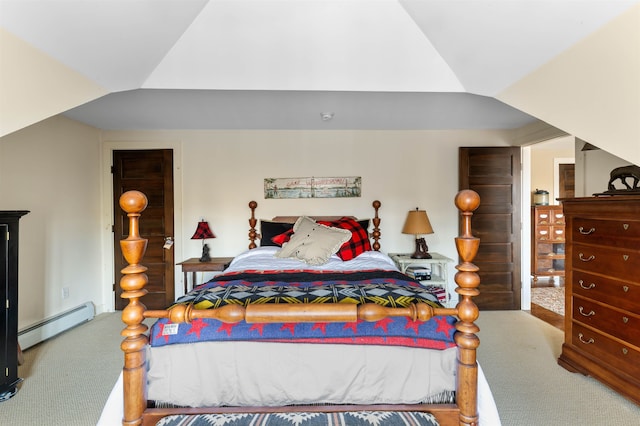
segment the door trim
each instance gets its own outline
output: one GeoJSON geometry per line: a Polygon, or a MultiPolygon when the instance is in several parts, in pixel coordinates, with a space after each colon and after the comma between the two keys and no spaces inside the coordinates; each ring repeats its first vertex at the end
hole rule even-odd
{"type": "Polygon", "coordinates": [[[522,249],[521,254],[521,310],[531,310],[531,304],[531,244],[531,173],[531,145],[521,148],[521,164],[522,176],[521,203],[522,207],[521,214],[521,245],[522,249]]]}
{"type": "MultiPolygon", "coordinates": [[[[114,209],[113,202],[113,181],[111,170],[113,154],[113,150],[169,149],[173,149],[174,205],[174,254],[176,262],[183,258],[183,237],[182,216],[183,204],[181,188],[183,184],[182,167],[182,143],[175,141],[102,141],[102,192],[101,196],[102,200],[102,230],[101,234],[102,262],[101,286],[102,290],[102,306],[97,306],[97,312],[115,312],[115,303],[113,287],[114,281],[113,237],[112,230],[114,222],[113,213],[114,209]]],[[[182,274],[178,268],[174,268],[174,287],[176,297],[182,295],[182,274]]],[[[144,211],[141,218],[144,220],[144,211]]]]}

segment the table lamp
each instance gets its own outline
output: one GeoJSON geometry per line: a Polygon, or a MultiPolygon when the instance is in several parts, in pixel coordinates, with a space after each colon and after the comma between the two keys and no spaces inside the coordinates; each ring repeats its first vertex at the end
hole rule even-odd
{"type": "Polygon", "coordinates": [[[403,228],[401,233],[408,234],[412,234],[416,236],[416,246],[415,253],[411,255],[411,258],[420,259],[429,259],[433,257],[428,252],[428,247],[424,238],[420,238],[419,235],[428,234],[432,234],[433,230],[426,212],[425,210],[419,210],[417,207],[415,210],[409,211],[403,228]]]}
{"type": "Polygon", "coordinates": [[[199,261],[202,262],[207,262],[211,260],[209,253],[209,248],[205,241],[207,239],[212,238],[216,238],[211,230],[207,221],[201,220],[198,224],[197,228],[194,234],[190,239],[197,239],[202,240],[202,255],[199,261]]]}

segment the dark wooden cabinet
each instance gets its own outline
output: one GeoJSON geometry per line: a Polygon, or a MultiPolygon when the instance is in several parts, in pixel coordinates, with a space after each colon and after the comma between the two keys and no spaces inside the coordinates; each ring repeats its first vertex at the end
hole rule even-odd
{"type": "Polygon", "coordinates": [[[611,196],[567,199],[563,200],[566,229],[566,296],[565,337],[559,364],[569,370],[594,377],[636,403],[640,403],[640,196],[611,196]]]}
{"type": "Polygon", "coordinates": [[[18,255],[19,219],[29,211],[0,211],[0,322],[0,401],[6,400],[15,394],[17,390],[17,386],[21,379],[18,379],[18,255]]]}
{"type": "Polygon", "coordinates": [[[548,276],[553,282],[553,277],[564,277],[565,273],[565,221],[562,205],[547,205],[543,206],[532,206],[531,264],[531,274],[535,284],[540,276],[548,276]]]}

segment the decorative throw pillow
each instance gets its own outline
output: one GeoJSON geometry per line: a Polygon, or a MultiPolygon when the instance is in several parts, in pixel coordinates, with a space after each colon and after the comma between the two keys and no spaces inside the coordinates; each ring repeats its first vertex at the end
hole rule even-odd
{"type": "Polygon", "coordinates": [[[291,223],[277,222],[262,220],[260,222],[260,246],[281,246],[284,241],[279,243],[273,239],[283,233],[287,232],[292,233],[293,224],[291,223]]]}
{"type": "Polygon", "coordinates": [[[284,243],[288,242],[291,237],[293,234],[293,229],[284,232],[271,238],[271,242],[281,247],[285,244],[284,243]]]}
{"type": "Polygon", "coordinates": [[[357,221],[348,217],[344,217],[336,221],[326,222],[322,221],[318,222],[326,225],[350,231],[352,235],[350,240],[342,245],[336,254],[344,261],[350,260],[356,257],[366,251],[371,251],[372,249],[367,229],[368,229],[369,220],[357,221]]]}
{"type": "Polygon", "coordinates": [[[331,255],[335,253],[341,246],[351,238],[352,234],[348,230],[331,227],[317,223],[312,219],[303,215],[296,222],[293,227],[294,233],[289,240],[274,256],[284,258],[295,258],[303,261],[311,265],[320,265],[326,263],[331,255]]]}

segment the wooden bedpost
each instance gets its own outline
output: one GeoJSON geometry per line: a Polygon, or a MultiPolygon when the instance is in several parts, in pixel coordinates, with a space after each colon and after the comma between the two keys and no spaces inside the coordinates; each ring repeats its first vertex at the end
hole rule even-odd
{"type": "Polygon", "coordinates": [[[381,207],[381,201],[376,200],[371,204],[374,208],[375,213],[374,217],[372,221],[374,226],[373,231],[371,235],[374,241],[372,248],[376,251],[379,251],[380,247],[379,239],[381,234],[379,226],[381,220],[378,215],[379,208],[381,207]]]}
{"type": "Polygon", "coordinates": [[[123,276],[120,281],[120,285],[123,291],[121,297],[130,300],[122,312],[122,321],[127,325],[121,333],[125,338],[121,344],[121,348],[124,353],[123,384],[124,388],[124,408],[123,425],[142,425],[142,415],[146,405],[146,384],[145,375],[146,361],[145,352],[148,341],[146,334],[147,326],[143,324],[145,307],[139,299],[147,293],[145,286],[148,282],[148,278],[145,273],[147,268],[140,264],[146,250],[147,240],[140,237],[139,232],[139,221],[140,213],[147,207],[148,201],[145,195],[138,191],[127,191],[120,198],[120,207],[126,212],[129,219],[129,236],[120,242],[123,255],[128,264],[121,272],[123,276]]]}
{"type": "Polygon", "coordinates": [[[253,249],[257,247],[255,241],[258,237],[257,231],[255,227],[257,223],[255,216],[255,211],[257,207],[257,201],[249,201],[249,207],[251,210],[251,217],[249,220],[250,227],[249,234],[250,245],[248,247],[249,249],[253,249]]]}
{"type": "Polygon", "coordinates": [[[479,310],[471,298],[479,294],[478,287],[480,283],[477,266],[471,263],[475,257],[479,248],[480,240],[471,234],[471,217],[480,204],[480,196],[473,190],[462,190],[455,196],[455,205],[460,210],[461,218],[461,227],[460,236],[455,239],[457,251],[462,262],[455,267],[458,271],[455,276],[455,281],[458,286],[456,290],[461,299],[457,306],[459,320],[456,325],[456,332],[454,338],[458,347],[457,402],[460,409],[460,425],[478,425],[477,396],[478,370],[476,356],[476,351],[479,345],[479,340],[476,333],[480,330],[474,322],[479,317],[479,310]]]}

